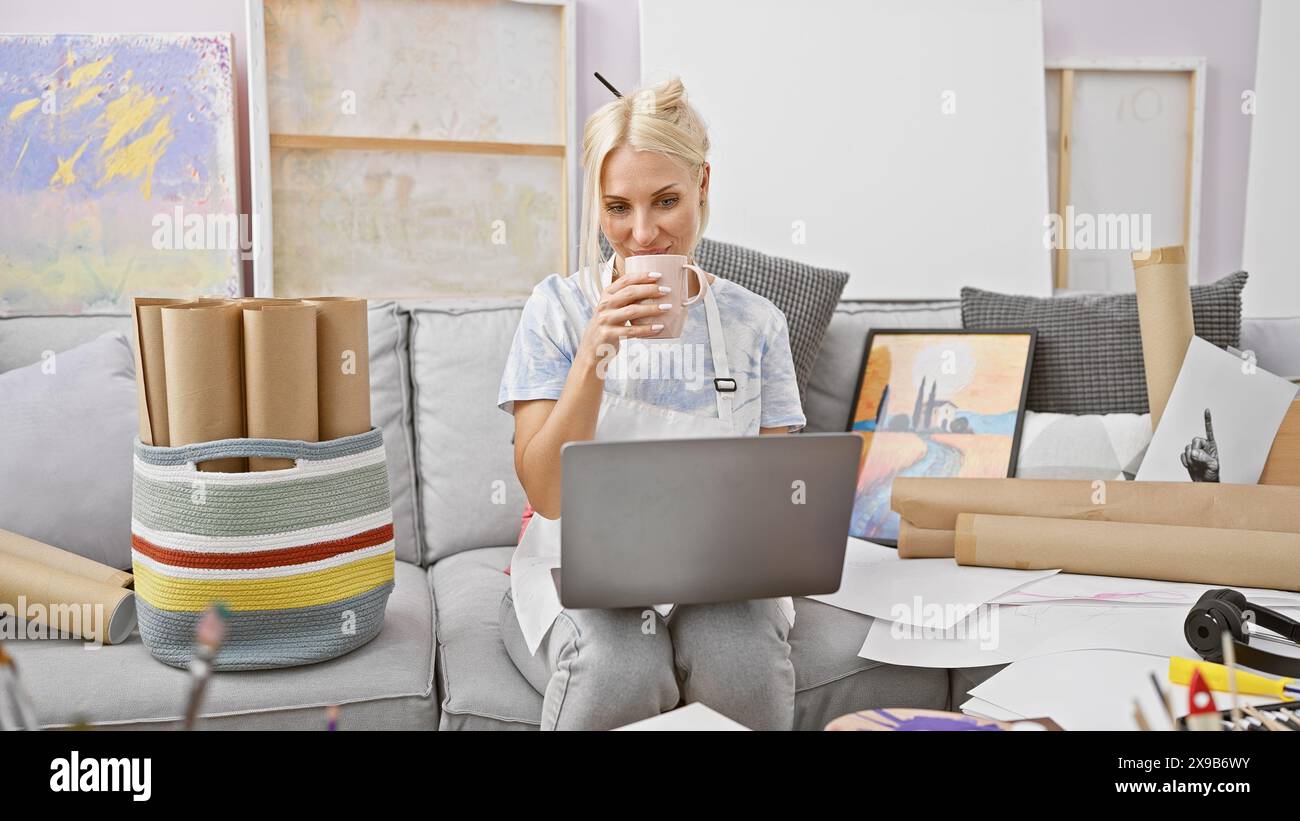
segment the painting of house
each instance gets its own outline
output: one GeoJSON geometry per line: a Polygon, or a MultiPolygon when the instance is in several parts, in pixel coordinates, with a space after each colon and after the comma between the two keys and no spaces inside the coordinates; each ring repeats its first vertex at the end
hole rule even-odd
{"type": "Polygon", "coordinates": [[[1033,333],[998,333],[893,330],[870,333],[849,429],[863,436],[863,452],[850,534],[890,545],[897,540],[898,518],[888,505],[893,479],[898,476],[1009,476],[1014,463],[1034,340],[1033,333]]]}

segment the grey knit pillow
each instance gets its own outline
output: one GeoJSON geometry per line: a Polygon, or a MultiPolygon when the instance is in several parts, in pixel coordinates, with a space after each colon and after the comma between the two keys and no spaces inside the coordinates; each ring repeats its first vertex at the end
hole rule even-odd
{"type": "Polygon", "coordinates": [[[787,320],[791,349],[801,401],[805,405],[806,386],[821,348],[824,336],[849,277],[849,273],[815,267],[792,260],[769,255],[733,244],[702,238],[695,251],[696,262],[708,272],[738,284],[770,301],[783,312],[787,320]]]}
{"type": "MultiPolygon", "coordinates": [[[[1044,298],[1008,295],[967,287],[960,292],[963,327],[973,330],[1000,328],[1036,328],[1038,333],[1026,407],[1033,412],[1089,414],[1149,412],[1136,294],[1092,294],[1044,298]]],[[[1191,287],[1195,334],[1220,347],[1240,345],[1242,293],[1248,274],[1241,270],[1210,284],[1191,287]]]]}

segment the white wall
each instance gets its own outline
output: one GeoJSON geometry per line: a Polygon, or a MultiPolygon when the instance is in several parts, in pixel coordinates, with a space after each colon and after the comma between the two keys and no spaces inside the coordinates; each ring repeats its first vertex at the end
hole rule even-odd
{"type": "Polygon", "coordinates": [[[1300,227],[1300,3],[1295,0],[1263,0],[1260,18],[1260,35],[1255,88],[1257,108],[1253,125],[1247,194],[1243,264],[1251,278],[1244,292],[1244,313],[1248,316],[1284,316],[1300,314],[1300,247],[1297,243],[1297,231],[1300,227]]]}

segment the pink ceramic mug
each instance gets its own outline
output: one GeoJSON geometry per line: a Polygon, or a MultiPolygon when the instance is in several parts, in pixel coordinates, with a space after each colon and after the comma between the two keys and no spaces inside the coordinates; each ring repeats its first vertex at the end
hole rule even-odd
{"type": "Polygon", "coordinates": [[[662,297],[643,300],[639,304],[672,304],[671,308],[654,316],[634,320],[632,324],[639,325],[664,324],[662,331],[645,338],[656,339],[672,339],[681,337],[689,307],[702,299],[708,287],[708,275],[696,265],[689,264],[686,255],[661,255],[638,255],[625,258],[624,263],[625,275],[638,276],[651,272],[662,273],[658,284],[673,289],[662,297]],[[701,288],[695,297],[688,298],[688,271],[694,272],[701,288]]]}

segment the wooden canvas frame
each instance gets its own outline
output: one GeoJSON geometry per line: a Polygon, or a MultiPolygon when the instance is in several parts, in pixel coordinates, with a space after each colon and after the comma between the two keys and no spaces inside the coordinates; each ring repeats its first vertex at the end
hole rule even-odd
{"type": "Polygon", "coordinates": [[[264,0],[245,0],[248,48],[247,67],[249,92],[250,168],[254,296],[273,296],[275,289],[272,237],[273,220],[271,178],[271,148],[307,148],[490,154],[518,156],[545,156],[561,158],[562,232],[563,274],[570,273],[578,219],[573,191],[577,173],[576,140],[576,0],[515,0],[511,1],[560,9],[562,35],[559,59],[565,86],[561,101],[563,143],[527,143],[281,134],[271,133],[268,107],[265,8],[264,0]]]}
{"type": "MultiPolygon", "coordinates": [[[[1056,203],[1051,203],[1057,214],[1063,215],[1070,201],[1071,169],[1070,161],[1073,97],[1076,74],[1080,72],[1138,72],[1185,73],[1189,75],[1188,142],[1184,195],[1183,241],[1187,253],[1189,282],[1197,283],[1205,93],[1206,59],[1202,57],[1185,58],[1061,58],[1044,60],[1044,71],[1060,71],[1060,129],[1058,141],[1059,159],[1056,203]]],[[[1056,262],[1053,285],[1057,289],[1069,288],[1069,254],[1067,248],[1061,247],[1054,250],[1056,262]]]]}

